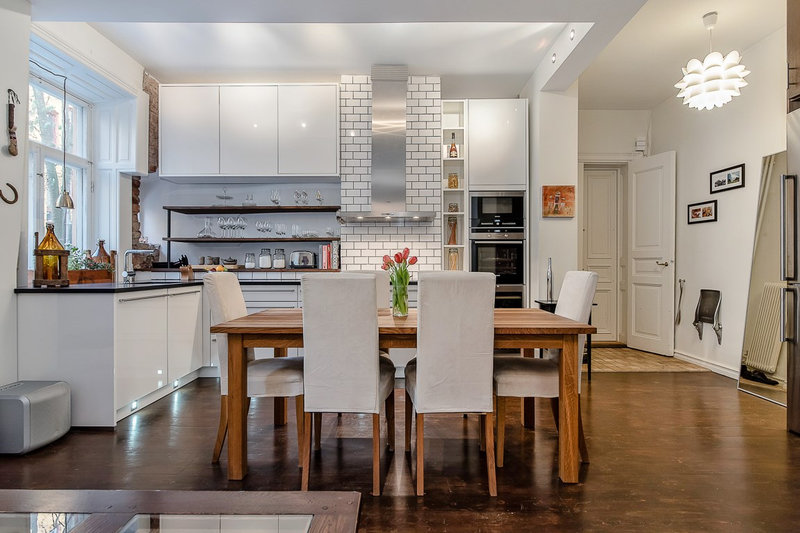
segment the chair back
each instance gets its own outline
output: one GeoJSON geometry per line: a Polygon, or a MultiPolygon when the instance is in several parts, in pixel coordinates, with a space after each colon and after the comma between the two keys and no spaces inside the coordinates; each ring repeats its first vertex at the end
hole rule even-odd
{"type": "Polygon", "coordinates": [[[388,272],[383,270],[347,270],[346,274],[374,274],[376,281],[376,303],[378,308],[385,308],[390,307],[391,303],[390,284],[390,276],[388,272]]]}
{"type": "MultiPolygon", "coordinates": [[[[203,279],[205,295],[209,300],[213,324],[218,324],[248,315],[245,300],[237,276],[229,272],[205,273],[203,279]]],[[[226,334],[216,334],[217,343],[218,366],[220,374],[220,386],[222,395],[227,395],[228,371],[228,343],[226,334]]],[[[253,349],[248,349],[248,360],[254,360],[253,349]]]]}
{"type": "Polygon", "coordinates": [[[415,407],[418,413],[451,412],[491,412],[492,408],[495,280],[492,273],[448,272],[421,272],[419,276],[418,295],[417,364],[415,407]]]}
{"type": "MultiPolygon", "coordinates": [[[[587,323],[590,316],[598,279],[598,273],[589,271],[568,271],[564,277],[556,305],[555,314],[583,323],[587,323]]],[[[579,388],[582,366],[583,352],[586,340],[586,335],[581,334],[578,340],[578,368],[579,388]]]]}
{"type": "Polygon", "coordinates": [[[376,284],[374,274],[327,273],[317,273],[302,276],[303,304],[304,385],[304,407],[306,412],[342,412],[379,413],[382,399],[379,394],[378,328],[376,298],[376,284]]]}

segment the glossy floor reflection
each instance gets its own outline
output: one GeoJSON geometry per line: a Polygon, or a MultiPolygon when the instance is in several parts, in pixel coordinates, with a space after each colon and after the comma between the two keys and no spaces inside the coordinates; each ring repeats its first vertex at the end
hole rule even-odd
{"type": "MultiPolygon", "coordinates": [[[[311,490],[359,490],[363,496],[359,527],[365,531],[527,531],[532,530],[653,531],[789,531],[800,521],[800,509],[795,500],[800,491],[800,438],[785,432],[785,409],[737,390],[735,381],[707,372],[690,373],[599,373],[583,383],[582,406],[591,464],[582,466],[579,485],[564,485],[557,481],[557,437],[547,401],[538,404],[535,432],[518,426],[518,408],[509,415],[505,467],[498,470],[498,498],[488,498],[484,456],[479,452],[477,416],[426,416],[426,496],[414,497],[410,461],[403,449],[403,394],[397,388],[397,441],[395,454],[383,453],[384,496],[371,497],[371,417],[354,415],[324,415],[321,450],[311,458],[311,490]]],[[[227,481],[225,453],[219,466],[209,463],[217,425],[218,381],[202,378],[119,423],[116,431],[75,429],[58,442],[24,456],[0,456],[0,486],[7,488],[176,489],[203,490],[297,490],[300,485],[292,401],[288,427],[272,427],[272,400],[254,398],[249,417],[249,476],[242,482],[227,481]]]]}

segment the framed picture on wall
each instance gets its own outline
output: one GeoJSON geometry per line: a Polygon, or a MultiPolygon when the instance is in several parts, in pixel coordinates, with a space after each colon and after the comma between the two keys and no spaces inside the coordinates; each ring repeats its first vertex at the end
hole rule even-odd
{"type": "Polygon", "coordinates": [[[717,221],[717,199],[709,201],[691,204],[688,205],[688,223],[691,224],[717,221]]]}
{"type": "Polygon", "coordinates": [[[557,217],[570,218],[575,216],[575,185],[544,185],[542,188],[542,217],[557,217]]]}
{"type": "Polygon", "coordinates": [[[745,163],[731,167],[710,173],[710,193],[716,193],[732,189],[741,188],[745,186],[745,163]]]}

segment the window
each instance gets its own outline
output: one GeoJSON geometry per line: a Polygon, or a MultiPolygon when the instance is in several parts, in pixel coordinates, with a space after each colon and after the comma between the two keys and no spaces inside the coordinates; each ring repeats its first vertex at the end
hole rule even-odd
{"type": "Polygon", "coordinates": [[[88,104],[67,94],[66,119],[66,173],[63,168],[62,159],[63,132],[62,127],[63,90],[33,77],[29,86],[29,237],[33,244],[33,233],[37,231],[43,237],[46,223],[53,222],[56,235],[65,248],[71,245],[84,250],[86,243],[90,181],[89,139],[90,109],[88,104]],[[56,208],[55,204],[63,187],[68,190],[75,203],[75,209],[71,210],[56,208]]]}

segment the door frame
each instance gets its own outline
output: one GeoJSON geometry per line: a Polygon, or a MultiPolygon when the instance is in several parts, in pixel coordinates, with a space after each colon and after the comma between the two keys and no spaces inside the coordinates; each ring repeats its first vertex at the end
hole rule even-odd
{"type": "MultiPolygon", "coordinates": [[[[616,321],[617,325],[615,334],[616,340],[611,342],[626,344],[627,340],[627,310],[628,306],[627,287],[627,247],[628,225],[626,203],[628,168],[628,161],[597,161],[594,157],[590,160],[579,161],[579,187],[581,192],[586,191],[586,182],[585,171],[590,170],[617,170],[617,259],[615,267],[617,280],[615,290],[616,304],[616,321]]],[[[586,268],[586,243],[585,220],[587,206],[584,194],[578,194],[579,201],[578,216],[579,240],[578,260],[581,270],[586,268]]]]}

